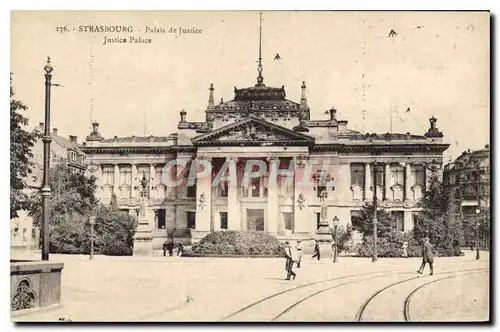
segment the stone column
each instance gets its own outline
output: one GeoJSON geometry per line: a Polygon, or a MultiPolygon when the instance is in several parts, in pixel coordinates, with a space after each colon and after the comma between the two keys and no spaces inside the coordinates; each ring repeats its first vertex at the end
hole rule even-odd
{"type": "Polygon", "coordinates": [[[364,194],[364,200],[371,201],[373,196],[371,191],[370,189],[373,185],[371,177],[371,172],[370,165],[371,164],[367,163],[365,165],[365,175],[364,194]]]}
{"type": "Polygon", "coordinates": [[[390,165],[391,164],[387,163],[385,165],[385,176],[384,174],[385,181],[384,186],[385,184],[385,191],[384,196],[385,194],[385,200],[389,200],[392,198],[390,194],[391,193],[390,188],[390,165]]]}
{"type": "MultiPolygon", "coordinates": [[[[210,232],[211,218],[211,194],[212,190],[211,185],[211,175],[202,177],[196,179],[196,222],[195,231],[200,233],[200,238],[207,234],[206,233],[210,232]]],[[[203,170],[203,165],[197,165],[200,174],[203,170]]]]}
{"type": "Polygon", "coordinates": [[[411,171],[411,165],[410,163],[406,163],[405,168],[405,200],[410,200],[412,196],[411,193],[411,188],[413,184],[412,182],[411,171]]]}
{"type": "Polygon", "coordinates": [[[295,234],[311,235],[315,233],[316,226],[316,220],[314,215],[313,215],[308,207],[309,200],[313,194],[311,182],[306,180],[304,185],[302,184],[306,165],[308,162],[307,156],[305,160],[302,156],[298,157],[294,157],[293,162],[295,164],[294,171],[294,204],[293,227],[295,234]]]}
{"type": "Polygon", "coordinates": [[[231,178],[237,181],[228,181],[228,210],[228,230],[241,230],[241,221],[240,206],[238,188],[238,178],[237,167],[238,159],[233,157],[227,157],[225,162],[229,163],[229,172],[235,172],[234,177],[231,173],[231,178]]]}
{"type": "Polygon", "coordinates": [[[132,163],[131,166],[131,174],[132,178],[131,183],[131,198],[133,199],[137,197],[135,187],[138,185],[137,180],[137,167],[135,163],[132,163]]]}
{"type": "Polygon", "coordinates": [[[114,177],[113,188],[113,192],[116,196],[118,200],[119,197],[118,192],[119,194],[119,168],[118,164],[115,164],[114,167],[114,177]]]}
{"type": "Polygon", "coordinates": [[[277,168],[279,164],[277,158],[267,158],[269,175],[268,182],[268,194],[267,217],[267,232],[273,235],[276,235],[278,230],[278,204],[279,200],[278,195],[277,176],[277,168]]]}

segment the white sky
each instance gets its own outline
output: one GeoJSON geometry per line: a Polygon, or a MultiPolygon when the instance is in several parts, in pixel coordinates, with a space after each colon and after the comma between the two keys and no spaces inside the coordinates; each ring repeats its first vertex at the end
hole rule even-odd
{"type": "MultiPolygon", "coordinates": [[[[52,126],[57,127],[61,136],[76,135],[81,142],[90,129],[90,100],[93,96],[93,118],[99,121],[101,132],[105,137],[143,135],[146,121],[146,135],[166,135],[177,131],[180,110],[186,109],[190,121],[202,121],[208,98],[208,84],[214,83],[216,101],[233,99],[233,86],[240,88],[255,85],[259,21],[258,12],[13,12],[11,33],[11,65],[17,97],[30,107],[28,115],[33,126],[44,119],[44,83],[43,68],[47,55],[52,56],[54,68],[53,82],[64,85],[52,89],[52,126]],[[202,28],[203,34],[177,37],[167,34],[152,35],[153,43],[138,45],[129,44],[101,45],[104,35],[111,37],[119,34],[99,34],[71,32],[62,34],[55,31],[56,26],[77,27],[81,24],[131,25],[142,30],[147,26],[202,28]],[[90,45],[94,50],[94,78],[90,73],[90,45]]],[[[388,133],[391,107],[401,115],[393,117],[393,132],[424,134],[429,126],[428,118],[434,115],[438,120],[437,125],[451,145],[445,156],[455,157],[464,150],[481,148],[489,142],[490,131],[489,102],[489,13],[396,12],[263,12],[263,33],[264,83],[269,86],[285,85],[288,99],[300,101],[300,81],[306,80],[308,100],[312,119],[326,119],[325,111],[334,105],[350,128],[366,132],[388,133]],[[392,28],[399,34],[394,38],[387,38],[392,28]],[[365,85],[365,102],[362,97],[363,73],[365,85]],[[276,53],[280,54],[282,61],[272,60],[276,53]],[[361,109],[367,109],[364,121],[361,109]],[[404,113],[409,106],[412,112],[404,113]]],[[[145,36],[144,32],[132,34],[145,36]]]]}

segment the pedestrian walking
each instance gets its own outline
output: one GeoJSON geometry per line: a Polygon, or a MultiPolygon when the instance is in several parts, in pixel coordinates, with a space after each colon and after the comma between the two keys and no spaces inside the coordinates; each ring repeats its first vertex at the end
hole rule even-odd
{"type": "Polygon", "coordinates": [[[182,242],[179,242],[177,246],[177,256],[182,256],[184,250],[184,246],[183,246],[182,242]]]}
{"type": "Polygon", "coordinates": [[[406,241],[404,241],[402,245],[402,257],[404,258],[408,258],[408,242],[406,241]]]}
{"type": "Polygon", "coordinates": [[[293,276],[294,281],[296,277],[296,273],[292,271],[293,267],[293,260],[292,256],[291,247],[289,241],[286,241],[285,244],[285,256],[286,260],[285,265],[285,270],[287,271],[287,275],[286,280],[290,280],[290,277],[293,276]]]}
{"type": "Polygon", "coordinates": [[[295,246],[297,253],[297,268],[300,268],[302,257],[302,252],[303,248],[302,245],[301,240],[298,240],[296,246],[295,246]]]}
{"type": "Polygon", "coordinates": [[[429,263],[430,271],[430,275],[433,275],[433,257],[432,248],[433,250],[431,243],[429,242],[429,238],[425,238],[423,239],[422,250],[422,254],[423,258],[422,263],[418,271],[417,272],[421,274],[422,274],[425,268],[426,263],[429,263]]]}
{"type": "Polygon", "coordinates": [[[320,253],[319,242],[316,240],[315,240],[314,255],[313,254],[312,258],[317,257],[317,260],[320,260],[320,253]]]}
{"type": "Polygon", "coordinates": [[[166,240],[163,244],[163,255],[165,258],[166,254],[166,253],[168,249],[168,244],[166,240]]]}
{"type": "Polygon", "coordinates": [[[170,257],[173,256],[173,252],[174,244],[172,240],[170,240],[167,244],[167,249],[170,257]]]}

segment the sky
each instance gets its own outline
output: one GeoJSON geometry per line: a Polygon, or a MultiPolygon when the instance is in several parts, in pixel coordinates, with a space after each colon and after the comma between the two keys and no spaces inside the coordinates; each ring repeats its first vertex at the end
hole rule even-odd
{"type": "MultiPolygon", "coordinates": [[[[153,135],[164,136],[177,131],[180,110],[186,109],[188,121],[203,121],[210,83],[214,84],[216,101],[232,99],[234,86],[241,88],[256,84],[259,32],[259,12],[84,12],[14,12],[11,17],[11,68],[16,96],[30,108],[26,113],[32,127],[44,120],[44,67],[47,56],[52,56],[53,82],[61,85],[52,87],[52,124],[62,136],[76,135],[81,142],[91,129],[91,120],[98,120],[103,137],[153,135]],[[125,25],[134,27],[134,33],[95,33],[78,31],[80,25],[125,25]],[[152,38],[149,44],[120,43],[103,45],[104,36],[152,38]],[[197,34],[168,33],[170,27],[203,30],[197,34]],[[146,34],[146,27],[166,28],[167,33],[146,34]],[[56,27],[66,27],[69,31],[60,33],[56,27]]],[[[327,119],[326,110],[335,107],[338,111],[338,118],[348,121],[348,128],[371,133],[389,133],[392,113],[392,132],[401,133],[424,134],[429,127],[429,117],[436,116],[437,124],[450,148],[445,152],[445,162],[468,149],[480,149],[490,142],[490,13],[443,12],[264,12],[262,26],[262,49],[264,83],[269,86],[285,87],[288,99],[300,102],[301,82],[306,81],[308,102],[312,119],[327,119]],[[276,53],[280,54],[281,60],[273,60],[276,53]],[[388,36],[392,29],[397,35],[388,36]]]]}

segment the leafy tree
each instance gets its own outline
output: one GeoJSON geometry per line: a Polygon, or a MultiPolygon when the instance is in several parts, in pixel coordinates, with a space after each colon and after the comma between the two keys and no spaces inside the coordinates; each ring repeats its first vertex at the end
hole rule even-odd
{"type": "MultiPolygon", "coordinates": [[[[374,207],[373,203],[366,202],[362,207],[360,211],[360,219],[359,230],[363,235],[365,237],[369,236],[373,236],[373,227],[374,207]]],[[[384,237],[388,233],[394,228],[394,221],[390,213],[386,211],[382,208],[377,208],[377,237],[384,237]]]]}
{"type": "Polygon", "coordinates": [[[28,124],[28,119],[21,113],[29,108],[21,102],[15,99],[12,84],[12,75],[11,73],[10,92],[10,219],[14,218],[18,216],[17,211],[28,208],[28,196],[26,192],[27,185],[26,178],[31,172],[30,166],[32,165],[31,159],[33,156],[31,150],[39,134],[29,132],[24,129],[28,124]]]}
{"type": "Polygon", "coordinates": [[[443,254],[453,254],[457,243],[460,242],[463,237],[462,225],[460,220],[455,218],[450,208],[451,199],[450,194],[446,192],[443,182],[441,181],[437,172],[433,171],[429,179],[426,193],[420,204],[422,211],[417,215],[416,222],[414,226],[414,235],[416,239],[428,237],[434,245],[437,251],[443,254]]]}
{"type": "MultiPolygon", "coordinates": [[[[336,242],[335,242],[339,253],[340,252],[341,252],[348,249],[349,242],[351,241],[352,237],[352,226],[348,223],[346,227],[345,227],[341,225],[337,226],[336,231],[337,232],[336,237],[336,242]]],[[[332,240],[335,241],[335,228],[332,227],[330,230],[332,236],[332,240]]]]}
{"type": "MultiPolygon", "coordinates": [[[[94,176],[86,177],[83,172],[75,171],[68,167],[63,160],[51,167],[50,174],[51,197],[50,198],[50,220],[51,224],[56,224],[69,217],[77,215],[86,216],[96,207],[98,202],[95,196],[96,184],[96,179],[94,176]]],[[[33,217],[33,221],[36,226],[41,225],[43,219],[42,208],[42,198],[39,192],[33,192],[30,198],[29,214],[33,217]]]]}

